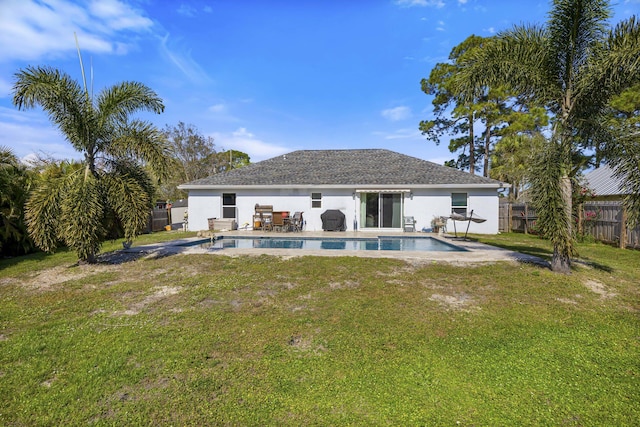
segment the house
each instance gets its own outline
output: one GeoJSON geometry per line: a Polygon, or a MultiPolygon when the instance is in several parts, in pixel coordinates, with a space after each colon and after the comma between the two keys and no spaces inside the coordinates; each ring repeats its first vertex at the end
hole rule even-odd
{"type": "Polygon", "coordinates": [[[340,210],[344,215],[347,231],[403,231],[404,216],[414,216],[417,230],[431,227],[434,217],[448,216],[453,212],[468,216],[473,210],[474,214],[487,220],[482,223],[470,223],[469,232],[493,234],[498,232],[498,189],[508,187],[507,184],[384,149],[346,149],[342,150],[299,150],[237,169],[180,185],[180,189],[188,190],[189,230],[207,229],[209,218],[235,219],[239,227],[252,227],[255,205],[271,205],[276,211],[304,212],[304,231],[322,231],[321,214],[328,210],[340,210]]]}

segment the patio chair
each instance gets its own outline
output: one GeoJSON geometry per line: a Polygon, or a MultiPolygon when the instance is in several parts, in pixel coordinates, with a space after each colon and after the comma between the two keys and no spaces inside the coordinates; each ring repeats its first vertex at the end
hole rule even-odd
{"type": "Polygon", "coordinates": [[[415,224],[416,224],[415,220],[413,216],[404,216],[404,232],[415,232],[415,224]]]}
{"type": "Polygon", "coordinates": [[[274,231],[286,231],[285,228],[285,219],[288,215],[288,212],[280,211],[274,211],[273,214],[273,222],[272,224],[274,231]]]}
{"type": "Polygon", "coordinates": [[[291,222],[292,230],[295,232],[301,232],[304,225],[303,216],[303,212],[294,212],[292,219],[291,217],[291,222]]]}

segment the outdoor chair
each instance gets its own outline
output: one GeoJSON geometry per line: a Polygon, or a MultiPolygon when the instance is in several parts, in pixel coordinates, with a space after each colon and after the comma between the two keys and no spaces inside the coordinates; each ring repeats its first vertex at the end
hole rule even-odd
{"type": "Polygon", "coordinates": [[[405,216],[404,219],[404,232],[415,232],[415,224],[416,224],[415,220],[413,216],[405,216]]]}
{"type": "Polygon", "coordinates": [[[303,225],[303,212],[295,212],[292,218],[291,219],[291,223],[292,229],[294,232],[298,232],[302,231],[303,225]]]}
{"type": "Polygon", "coordinates": [[[277,212],[273,211],[273,221],[272,225],[274,231],[286,231],[285,226],[285,218],[288,216],[288,212],[281,211],[277,212]]]}

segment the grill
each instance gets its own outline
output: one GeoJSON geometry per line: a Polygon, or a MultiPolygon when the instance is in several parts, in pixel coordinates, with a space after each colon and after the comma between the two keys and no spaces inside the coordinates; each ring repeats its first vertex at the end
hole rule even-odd
{"type": "Polygon", "coordinates": [[[327,210],[321,214],[322,225],[323,231],[346,231],[345,219],[345,215],[339,210],[327,210]]]}

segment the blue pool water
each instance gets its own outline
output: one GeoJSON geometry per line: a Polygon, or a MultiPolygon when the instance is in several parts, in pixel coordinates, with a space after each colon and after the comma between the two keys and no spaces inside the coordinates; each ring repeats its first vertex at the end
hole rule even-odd
{"type": "Polygon", "coordinates": [[[228,248],[249,249],[253,248],[266,249],[338,250],[409,251],[465,251],[467,250],[430,237],[383,236],[367,238],[336,238],[314,237],[280,237],[232,236],[220,236],[213,242],[208,239],[191,242],[185,246],[199,246],[206,249],[223,249],[228,248]]]}

